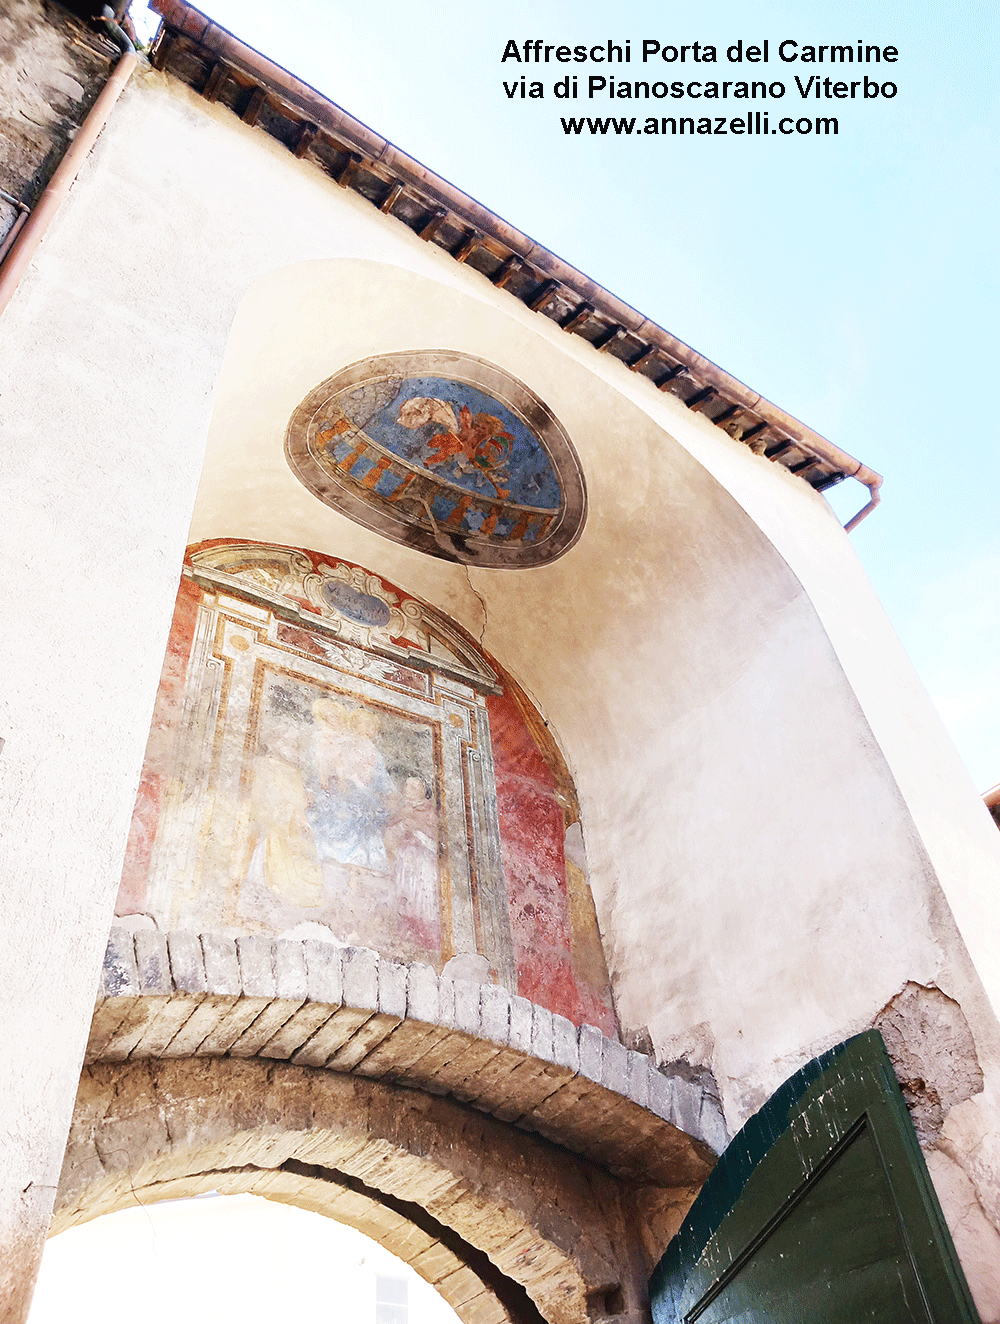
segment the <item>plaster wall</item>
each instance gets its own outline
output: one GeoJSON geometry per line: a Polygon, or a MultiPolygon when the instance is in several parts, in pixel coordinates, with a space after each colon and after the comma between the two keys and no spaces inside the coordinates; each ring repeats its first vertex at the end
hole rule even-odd
{"type": "Polygon", "coordinates": [[[204,537],[245,537],[328,550],[367,566],[454,617],[500,659],[551,722],[579,789],[593,886],[623,1025],[648,1030],[659,1057],[712,1065],[733,1125],[807,1057],[870,1021],[906,982],[938,984],[964,1008],[985,1077],[985,1092],[951,1109],[952,1149],[992,1221],[1000,1220],[995,1134],[1000,984],[996,834],[823,499],[587,345],[576,341],[216,107],[149,71],[136,75],[4,320],[2,378],[12,518],[3,527],[9,601],[3,769],[11,795],[3,879],[9,900],[2,966],[9,976],[2,1125],[23,1141],[5,1173],[0,1234],[12,1249],[16,1226],[37,1238],[48,1217],[185,542],[204,537]],[[581,542],[557,563],[529,572],[469,570],[390,544],[325,507],[294,480],[280,452],[286,418],[305,393],[337,367],[381,350],[456,346],[500,364],[544,397],[574,440],[588,480],[591,517],[581,542]],[[210,447],[193,525],[187,530],[215,391],[210,447]]]}

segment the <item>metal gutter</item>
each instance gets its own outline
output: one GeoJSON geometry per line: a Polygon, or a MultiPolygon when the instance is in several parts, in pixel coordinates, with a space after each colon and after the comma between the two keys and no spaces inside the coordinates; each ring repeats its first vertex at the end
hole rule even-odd
{"type": "Polygon", "coordinates": [[[25,210],[14,225],[0,254],[0,315],[1,317],[42,241],[52,220],[75,180],[89,151],[93,147],[124,87],[137,64],[136,48],[115,21],[112,9],[106,4],[102,21],[123,52],[93,106],[83,122],[30,215],[25,210]]]}

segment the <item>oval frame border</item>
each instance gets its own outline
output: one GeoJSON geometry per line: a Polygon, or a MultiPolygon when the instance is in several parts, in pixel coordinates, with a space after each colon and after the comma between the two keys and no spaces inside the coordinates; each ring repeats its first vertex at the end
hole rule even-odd
{"type": "Polygon", "coordinates": [[[566,553],[580,538],[587,518],[587,496],[582,466],[568,435],[548,406],[526,385],[497,365],[458,350],[396,351],[359,360],[339,370],[312,389],[293,412],[285,433],[284,449],[287,462],[298,480],[325,505],[348,516],[355,522],[394,541],[438,558],[487,568],[526,569],[550,563],[566,553]],[[439,376],[487,391],[520,418],[548,455],[564,497],[557,519],[540,541],[515,547],[469,535],[446,535],[457,551],[450,552],[436,539],[433,532],[361,498],[319,462],[311,443],[311,426],[318,413],[326,407],[331,397],[346,389],[390,376],[439,376]]]}

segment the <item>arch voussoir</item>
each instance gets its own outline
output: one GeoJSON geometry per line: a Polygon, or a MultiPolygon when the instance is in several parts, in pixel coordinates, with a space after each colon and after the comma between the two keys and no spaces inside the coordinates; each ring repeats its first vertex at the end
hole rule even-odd
{"type": "Polygon", "coordinates": [[[96,1065],[85,1070],[52,1231],[139,1203],[209,1191],[246,1191],[313,1209],[368,1232],[430,1279],[463,1317],[478,1321],[518,1317],[502,1299],[504,1278],[523,1292],[523,1308],[555,1324],[573,1324],[593,1317],[592,1301],[636,1279],[635,1246],[612,1245],[606,1210],[618,1200],[617,1182],[610,1174],[538,1137],[445,1099],[378,1082],[291,1065],[219,1058],[147,1060],[96,1065]],[[497,1284],[484,1283],[483,1272],[498,1275],[497,1284]]]}

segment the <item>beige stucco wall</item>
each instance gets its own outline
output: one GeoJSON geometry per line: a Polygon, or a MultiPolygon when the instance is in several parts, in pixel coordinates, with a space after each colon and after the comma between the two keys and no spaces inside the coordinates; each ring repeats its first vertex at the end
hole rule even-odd
{"type": "MultiPolygon", "coordinates": [[[[128,90],[0,328],[7,460],[17,516],[4,527],[10,602],[2,768],[12,795],[4,879],[14,918],[0,937],[5,1006],[13,1009],[0,1123],[25,1139],[4,1189],[45,1191],[56,1178],[184,541],[229,535],[309,546],[360,562],[457,618],[504,663],[548,718],[578,782],[594,890],[624,1023],[647,1028],[660,1055],[712,1066],[734,1126],[807,1057],[867,1024],[906,982],[938,984],[963,1006],[986,1077],[986,1091],[952,1122],[951,1158],[973,1180],[987,1215],[1000,1222],[1000,1169],[988,1135],[997,1131],[1000,892],[996,835],[835,520],[816,493],[414,236],[277,145],[158,75],[144,72],[128,90]],[[543,397],[572,437],[587,475],[591,515],[581,543],[556,564],[529,572],[466,570],[389,543],[323,506],[290,475],[280,449],[287,416],[309,388],[344,364],[385,349],[459,348],[500,364],[543,397]],[[206,437],[207,461],[196,507],[194,489],[206,437]]],[[[20,1216],[16,1199],[0,1209],[0,1234],[43,1225],[51,1190],[20,1216]]]]}

